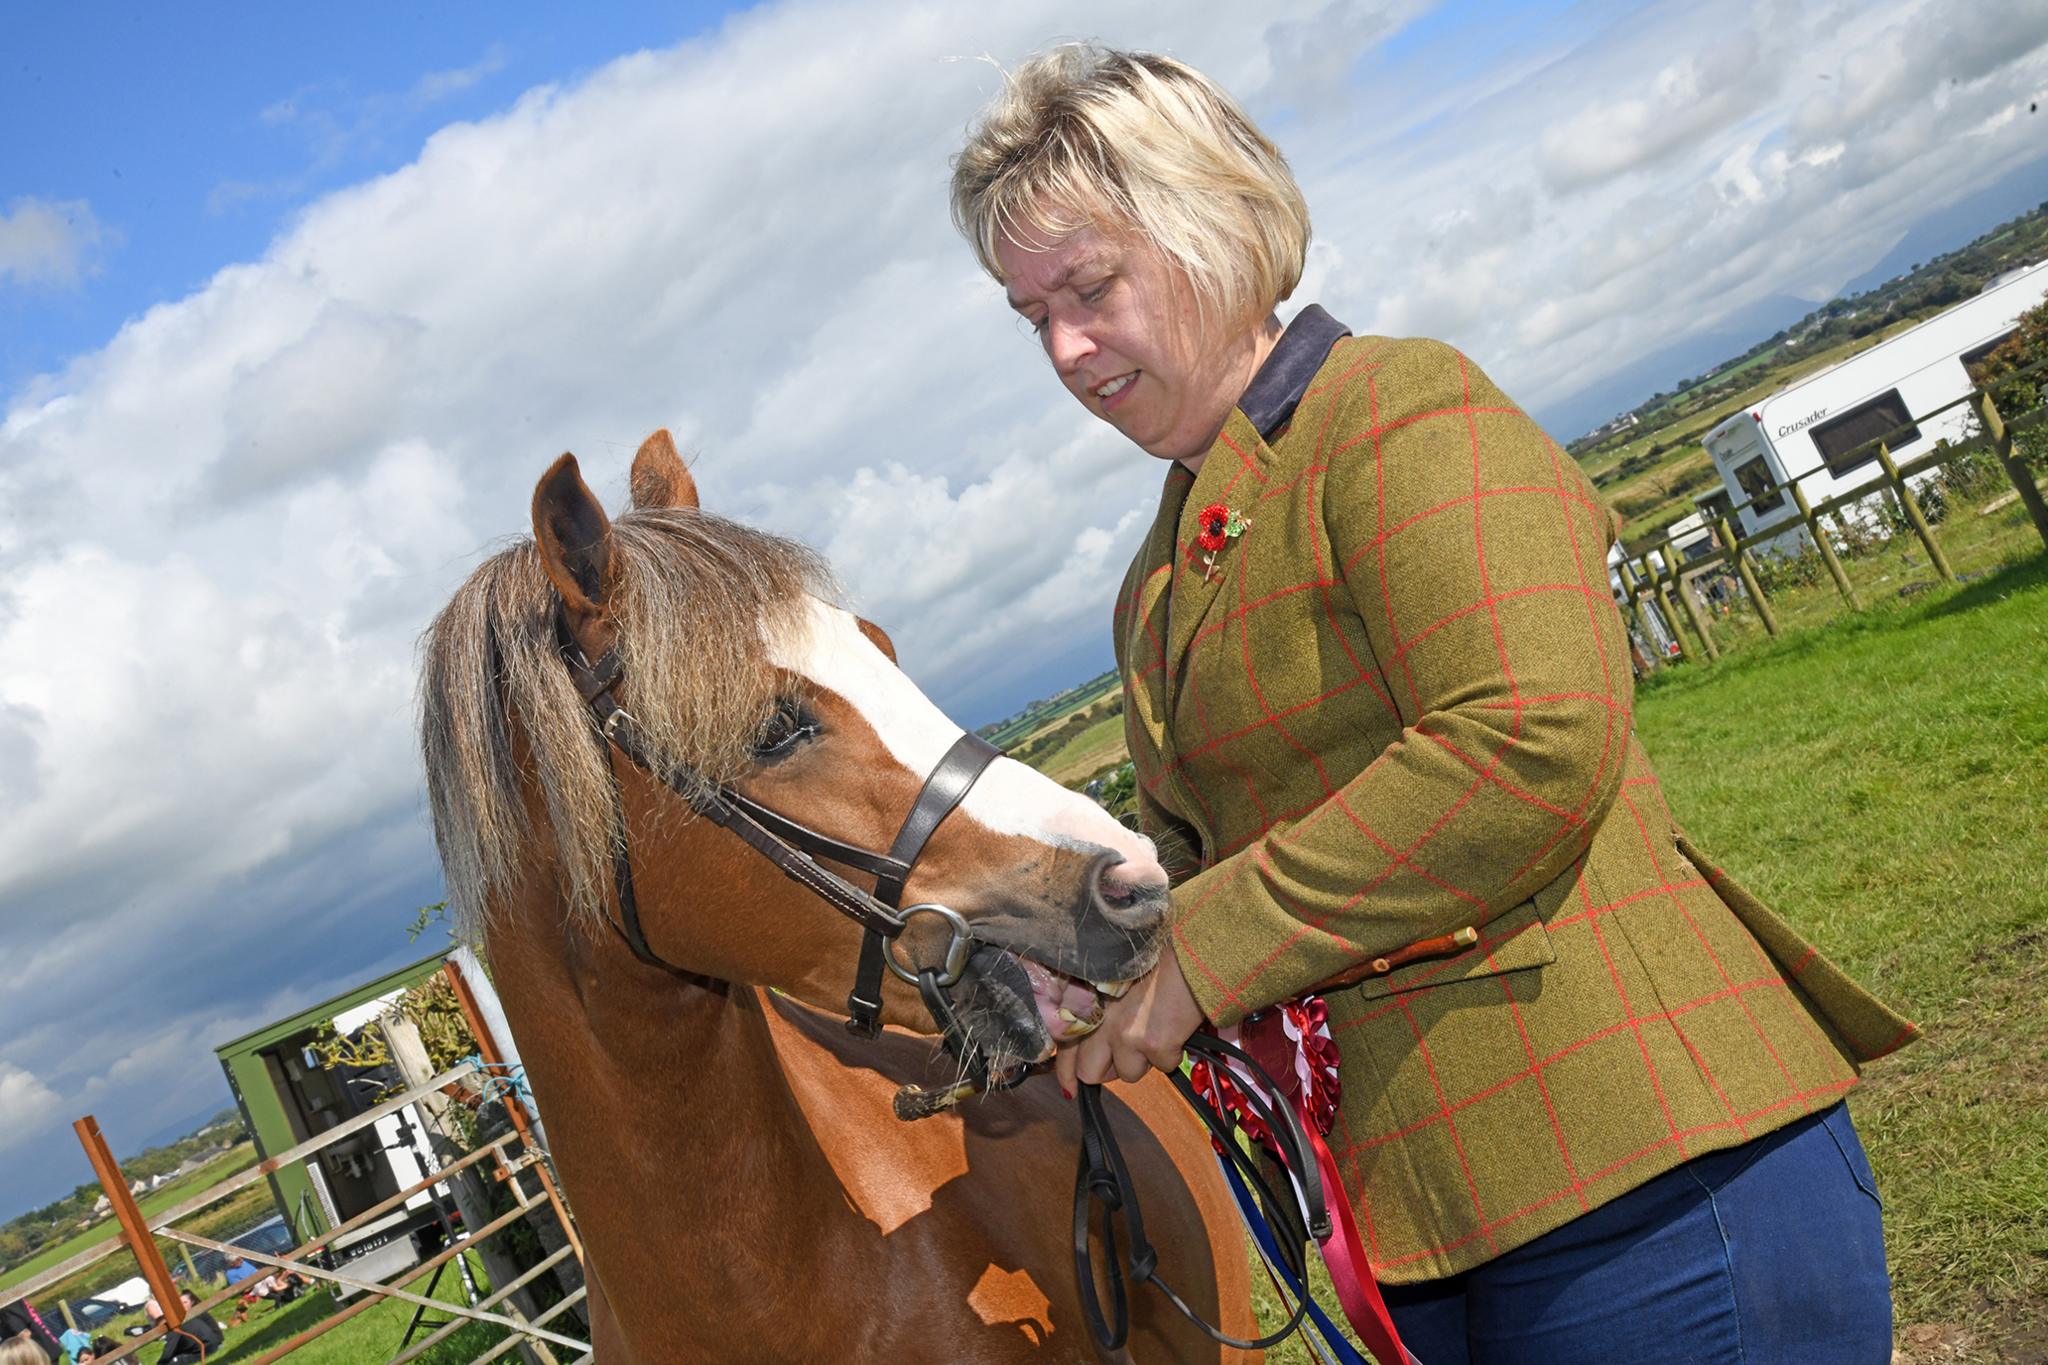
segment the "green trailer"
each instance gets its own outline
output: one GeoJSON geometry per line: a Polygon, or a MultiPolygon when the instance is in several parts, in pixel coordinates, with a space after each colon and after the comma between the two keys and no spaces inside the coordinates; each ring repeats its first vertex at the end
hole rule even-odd
{"type": "MultiPolygon", "coordinates": [[[[259,1155],[267,1159],[375,1107],[377,1093],[404,1085],[387,1069],[326,1068],[310,1046],[325,1025],[347,1036],[374,1019],[381,1005],[440,970],[446,953],[436,953],[217,1047],[216,1052],[259,1155]]],[[[344,1222],[438,1169],[419,1114],[410,1104],[305,1159],[285,1165],[267,1177],[275,1202],[295,1245],[344,1222]]],[[[446,1235],[450,1210],[443,1187],[433,1187],[336,1242],[331,1262],[356,1261],[376,1279],[411,1262],[421,1250],[418,1234],[433,1228],[446,1235]]]]}

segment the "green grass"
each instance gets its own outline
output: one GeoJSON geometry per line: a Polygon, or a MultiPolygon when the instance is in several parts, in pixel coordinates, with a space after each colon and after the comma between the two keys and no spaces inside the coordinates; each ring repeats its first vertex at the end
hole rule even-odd
{"type": "MultiPolygon", "coordinates": [[[[224,1333],[224,1349],[209,1358],[208,1365],[242,1365],[332,1315],[341,1307],[326,1288],[318,1288],[293,1303],[275,1309],[259,1304],[242,1324],[232,1322],[232,1304],[212,1310],[224,1333]]],[[[361,1313],[289,1354],[290,1365],[353,1365],[386,1360],[396,1353],[415,1305],[388,1300],[361,1313]]],[[[489,1324],[470,1323],[420,1358],[424,1365],[464,1365],[503,1338],[506,1330],[489,1324]]],[[[430,1296],[444,1303],[463,1304],[462,1283],[451,1263],[430,1296]]],[[[144,1320],[138,1311],[97,1329],[121,1341],[124,1327],[144,1320]]],[[[399,1287],[425,1295],[432,1272],[401,1282],[399,1287]]],[[[469,1258],[481,1293],[489,1293],[488,1280],[476,1257],[469,1258]]],[[[154,1361],[163,1347],[152,1344],[134,1357],[140,1361],[154,1361]]],[[[434,1329],[425,1326],[413,1334],[415,1344],[434,1329]]],[[[437,1324],[446,1320],[428,1309],[428,1318],[437,1324]]],[[[219,1285],[208,1284],[206,1293],[213,1293],[219,1285]]],[[[576,1336],[574,1330],[563,1329],[563,1335],[576,1336]]]]}
{"type": "MultiPolygon", "coordinates": [[[[257,1158],[252,1143],[246,1141],[236,1145],[196,1171],[138,1199],[137,1203],[146,1218],[170,1207],[196,1193],[255,1164],[257,1158]]],[[[98,1223],[46,1248],[0,1275],[0,1291],[24,1281],[93,1246],[119,1237],[118,1222],[110,1215],[98,1223]]],[[[265,1207],[271,1202],[267,1187],[256,1186],[262,1193],[259,1203],[265,1207]]],[[[113,1283],[140,1272],[133,1269],[106,1282],[113,1283]]],[[[85,1273],[99,1279],[101,1272],[97,1266],[85,1273]]],[[[188,1224],[190,1230],[205,1230],[188,1224]]]]}
{"type": "Polygon", "coordinates": [[[1852,1103],[1885,1193],[1899,1323],[1963,1323],[1992,1338],[2048,1328],[2048,1062],[2048,1021],[2035,1000],[2048,981],[2048,624],[2048,559],[2037,554],[1958,589],[1935,589],[1726,657],[1710,668],[1670,670],[1640,690],[1637,722],[1678,813],[1704,844],[1853,973],[1906,1009],[1926,1027],[1925,1041],[1876,1066],[1852,1103]]]}
{"type": "Polygon", "coordinates": [[[1057,750],[1043,757],[1035,766],[1058,782],[1071,785],[1084,782],[1105,767],[1120,763],[1125,759],[1123,715],[1119,713],[1099,719],[1068,741],[1057,750]]]}

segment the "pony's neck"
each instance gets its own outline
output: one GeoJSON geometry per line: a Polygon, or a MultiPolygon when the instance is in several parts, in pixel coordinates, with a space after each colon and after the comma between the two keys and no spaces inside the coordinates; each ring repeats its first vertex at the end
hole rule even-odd
{"type": "Polygon", "coordinates": [[[675,1293],[744,1297],[757,1272],[799,1270],[818,1247],[814,1234],[848,1218],[845,1199],[779,1064],[760,992],[739,985],[722,994],[638,961],[610,928],[564,927],[559,907],[550,915],[508,915],[510,923],[553,923],[568,942],[543,948],[508,923],[489,944],[501,991],[526,1003],[521,1019],[545,1022],[518,1040],[542,1113],[577,1115],[550,1124],[554,1157],[613,1312],[628,1319],[640,1303],[667,1302],[675,1293]]]}

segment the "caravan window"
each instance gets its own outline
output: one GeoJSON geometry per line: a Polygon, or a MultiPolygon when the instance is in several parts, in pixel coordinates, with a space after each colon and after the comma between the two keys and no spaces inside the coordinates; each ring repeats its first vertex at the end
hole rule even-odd
{"type": "Polygon", "coordinates": [[[1973,386],[1979,383],[1975,370],[1977,366],[1999,347],[2017,335],[2017,327],[1961,353],[1959,359],[1973,386]]]}
{"type": "Polygon", "coordinates": [[[1810,434],[1831,475],[1838,477],[1876,459],[1875,446],[1868,444],[1884,437],[1893,451],[1921,438],[1898,391],[1893,389],[1810,428],[1810,434]]]}
{"type": "Polygon", "coordinates": [[[1784,504],[1783,491],[1773,491],[1766,497],[1761,495],[1775,483],[1768,467],[1761,456],[1746,462],[1734,471],[1734,476],[1745,497],[1750,500],[1750,511],[1759,515],[1776,510],[1784,504]]]}

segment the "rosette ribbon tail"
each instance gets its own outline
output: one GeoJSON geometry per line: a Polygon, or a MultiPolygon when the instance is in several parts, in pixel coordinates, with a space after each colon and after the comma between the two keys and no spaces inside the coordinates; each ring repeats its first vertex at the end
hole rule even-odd
{"type": "Polygon", "coordinates": [[[1345,1316],[1355,1334],[1381,1365],[1421,1365],[1420,1361],[1405,1349],[1380,1291],[1354,1221],[1350,1197],[1342,1182],[1336,1162],[1322,1136],[1303,1114],[1307,1137],[1320,1171],[1332,1215],[1331,1235],[1318,1245],[1345,1316]]]}

